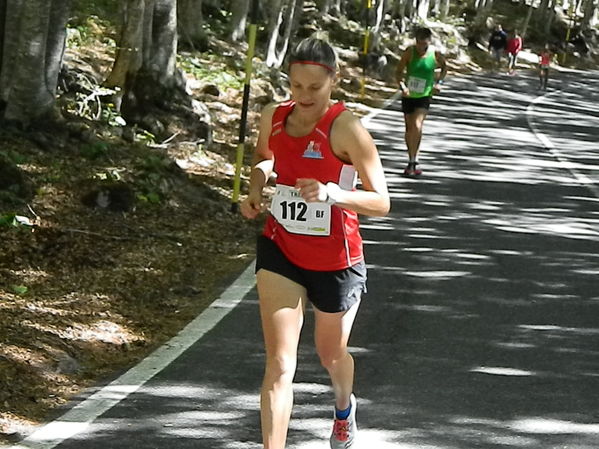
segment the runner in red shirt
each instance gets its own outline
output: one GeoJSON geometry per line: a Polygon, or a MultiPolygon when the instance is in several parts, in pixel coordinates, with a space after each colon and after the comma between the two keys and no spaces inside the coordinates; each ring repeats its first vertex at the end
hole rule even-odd
{"type": "Polygon", "coordinates": [[[549,44],[546,44],[544,48],[539,55],[539,78],[540,82],[539,89],[546,90],[548,82],[549,76],[549,68],[554,56],[550,49],[549,44]]]}
{"type": "Polygon", "coordinates": [[[508,55],[508,74],[512,75],[515,74],[515,70],[517,62],[518,53],[522,50],[523,44],[522,37],[518,34],[518,30],[514,30],[510,35],[510,37],[508,38],[506,51],[508,55]]]}
{"type": "Polygon", "coordinates": [[[383,170],[373,139],[357,118],[340,103],[331,103],[331,92],[336,81],[337,61],[333,48],[322,39],[308,38],[299,43],[290,59],[291,101],[267,106],[262,112],[257,146],[255,152],[248,196],[241,204],[241,212],[246,218],[255,219],[263,210],[263,190],[272,173],[276,173],[276,189],[263,232],[257,243],[256,274],[266,354],[266,365],[261,394],[261,418],[264,449],[284,449],[293,400],[292,384],[297,361],[297,349],[304,317],[304,307],[309,300],[314,307],[316,351],[330,376],[335,396],[334,423],[329,445],[334,449],[347,449],[353,444],[357,430],[355,418],[356,400],[353,391],[354,363],[347,349],[351,329],[365,288],[366,274],[357,214],[383,216],[388,213],[390,202],[383,170]],[[357,175],[361,179],[362,190],[355,189],[357,175]]]}

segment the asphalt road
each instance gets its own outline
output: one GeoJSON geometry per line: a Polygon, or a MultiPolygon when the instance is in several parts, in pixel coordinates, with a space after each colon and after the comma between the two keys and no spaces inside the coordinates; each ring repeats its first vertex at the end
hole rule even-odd
{"type": "MultiPolygon", "coordinates": [[[[401,177],[406,158],[402,116],[397,101],[367,121],[383,157],[393,201],[389,217],[362,220],[369,275],[369,291],[359,313],[351,343],[357,366],[356,385],[361,449],[595,449],[599,447],[599,98],[599,73],[562,72],[551,83],[549,92],[538,92],[532,74],[455,77],[448,81],[446,91],[435,101],[425,127],[421,159],[424,175],[420,180],[401,177]]],[[[238,291],[244,300],[164,369],[155,368],[141,387],[128,379],[98,392],[117,405],[103,408],[96,419],[85,414],[86,404],[12,448],[107,449],[250,449],[260,448],[258,397],[263,358],[255,289],[238,291]]],[[[312,322],[309,314],[301,345],[294,409],[287,447],[297,449],[326,448],[332,413],[332,393],[312,346],[312,322]]],[[[228,309],[224,301],[216,309],[228,309]]]]}

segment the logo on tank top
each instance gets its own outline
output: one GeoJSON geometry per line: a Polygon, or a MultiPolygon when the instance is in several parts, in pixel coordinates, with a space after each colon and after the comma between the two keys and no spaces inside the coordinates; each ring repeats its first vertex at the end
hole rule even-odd
{"type": "Polygon", "coordinates": [[[320,143],[318,143],[314,141],[310,141],[304,152],[302,157],[304,158],[315,159],[324,159],[324,158],[320,150],[320,143]]]}

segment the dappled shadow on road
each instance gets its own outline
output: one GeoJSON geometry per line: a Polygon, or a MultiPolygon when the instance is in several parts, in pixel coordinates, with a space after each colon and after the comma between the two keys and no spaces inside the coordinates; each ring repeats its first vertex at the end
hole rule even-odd
{"type": "MultiPolygon", "coordinates": [[[[359,356],[358,384],[361,401],[372,400],[361,416],[371,430],[381,429],[390,448],[517,448],[598,447],[599,421],[595,401],[599,388],[599,293],[595,288],[599,269],[599,200],[538,143],[526,124],[525,110],[535,94],[511,79],[473,83],[471,78],[456,83],[450,97],[439,99],[426,124],[429,135],[424,137],[422,160],[426,176],[416,181],[399,176],[406,152],[386,143],[390,134],[397,141],[401,135],[383,117],[372,121],[392,184],[393,212],[389,217],[367,221],[367,255],[370,265],[370,301],[377,301],[377,309],[363,308],[353,344],[367,343],[369,351],[359,356]],[[381,331],[375,345],[365,342],[373,340],[369,328],[381,331]]],[[[585,136],[561,136],[574,146],[577,140],[592,141],[595,129],[581,128],[585,136]]],[[[581,147],[572,157],[580,157],[581,147]]]]}
{"type": "MultiPolygon", "coordinates": [[[[364,220],[364,236],[369,268],[369,288],[352,339],[352,351],[357,363],[356,392],[359,398],[360,441],[355,449],[455,449],[558,448],[595,449],[599,444],[599,415],[595,404],[599,386],[599,293],[595,287],[599,269],[599,200],[543,149],[528,128],[525,111],[535,94],[530,77],[466,78],[453,81],[452,90],[437,101],[426,124],[422,158],[425,175],[417,181],[400,176],[405,160],[401,114],[395,104],[370,122],[388,174],[393,204],[389,217],[364,220]]],[[[60,448],[128,448],[132,446],[186,449],[260,448],[258,393],[264,359],[254,291],[195,347],[191,348],[169,368],[94,423],[87,432],[62,444],[60,448]]],[[[298,449],[323,448],[330,432],[332,395],[327,375],[319,365],[312,346],[312,322],[308,314],[296,380],[295,405],[287,447],[298,449]]],[[[580,128],[570,141],[591,141],[593,130],[580,128]]]]}

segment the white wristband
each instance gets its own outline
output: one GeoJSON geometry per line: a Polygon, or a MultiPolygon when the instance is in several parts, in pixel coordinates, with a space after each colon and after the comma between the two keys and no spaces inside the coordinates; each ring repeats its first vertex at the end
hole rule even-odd
{"type": "Polygon", "coordinates": [[[339,198],[339,194],[342,190],[339,185],[336,184],[332,182],[328,182],[326,185],[327,196],[326,203],[330,205],[332,205],[338,202],[339,198]]]}

